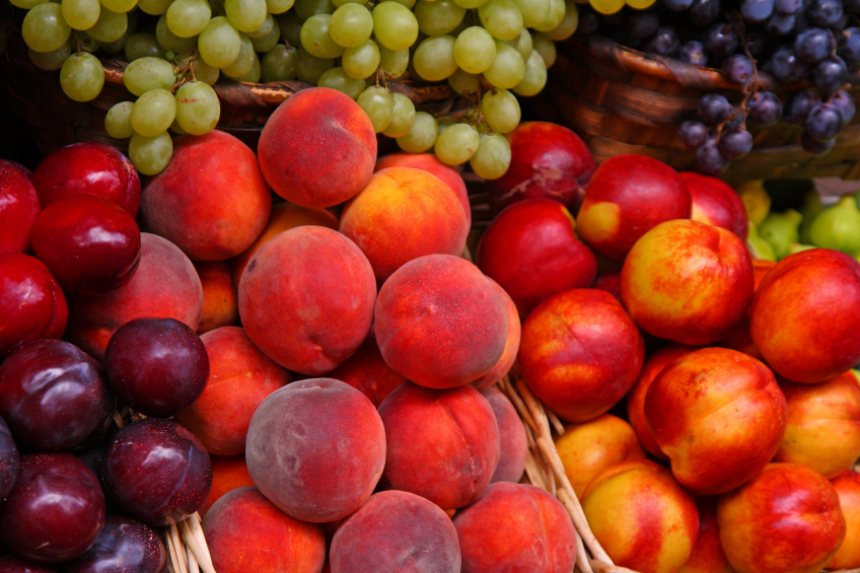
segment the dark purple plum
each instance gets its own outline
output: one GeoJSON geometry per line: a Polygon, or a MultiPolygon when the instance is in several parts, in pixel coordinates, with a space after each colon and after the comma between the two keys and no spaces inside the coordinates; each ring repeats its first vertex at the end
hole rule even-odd
{"type": "Polygon", "coordinates": [[[50,565],[18,557],[14,555],[5,555],[0,558],[0,573],[57,573],[57,569],[50,565]]]}
{"type": "Polygon", "coordinates": [[[0,502],[6,499],[16,483],[19,471],[20,462],[20,458],[17,446],[6,423],[0,417],[0,502]]]}
{"type": "Polygon", "coordinates": [[[29,343],[15,350],[0,366],[0,414],[5,420],[19,445],[42,451],[62,450],[78,445],[101,427],[105,421],[105,411],[113,406],[113,397],[105,380],[101,366],[87,354],[73,345],[64,341],[43,339],[29,343]]]}
{"type": "Polygon", "coordinates": [[[154,530],[140,522],[127,517],[109,516],[101,533],[89,550],[80,557],[64,565],[63,573],[164,573],[167,569],[167,555],[164,545],[154,530]]]}
{"type": "Polygon", "coordinates": [[[196,511],[207,498],[212,484],[212,470],[210,458],[201,442],[185,428],[172,421],[153,418],[147,418],[130,424],[117,433],[111,441],[105,455],[102,477],[106,492],[122,509],[150,526],[168,525],[182,520],[196,511]]]}
{"type": "Polygon", "coordinates": [[[108,379],[119,400],[147,416],[166,418],[176,414],[190,405],[203,392],[210,369],[208,355],[204,345],[197,334],[185,324],[173,318],[140,318],[129,322],[118,328],[107,345],[104,361],[108,379]]]}
{"type": "Polygon", "coordinates": [[[6,502],[0,506],[0,539],[18,556],[41,562],[56,563],[79,557],[92,545],[104,526],[106,515],[105,497],[97,478],[82,461],[68,453],[36,453],[22,456],[18,480],[6,502]]]}

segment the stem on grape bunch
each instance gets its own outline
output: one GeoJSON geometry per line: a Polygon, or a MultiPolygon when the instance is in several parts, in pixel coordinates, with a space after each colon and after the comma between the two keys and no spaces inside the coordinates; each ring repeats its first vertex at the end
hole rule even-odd
{"type": "Polygon", "coordinates": [[[749,50],[745,34],[745,24],[742,16],[739,12],[735,12],[736,25],[740,44],[743,46],[745,54],[752,64],[752,76],[749,82],[742,86],[741,90],[744,95],[740,103],[729,116],[725,121],[717,125],[715,134],[718,138],[726,126],[732,124],[736,119],[739,113],[744,115],[740,125],[743,129],[746,129],[746,119],[748,103],[751,97],[755,96],[761,87],[758,74],[757,61],[752,56],[749,50]]]}
{"type": "Polygon", "coordinates": [[[76,55],[80,56],[82,53],[81,43],[77,35],[77,33],[73,32],[73,34],[76,46],[76,55]]]}

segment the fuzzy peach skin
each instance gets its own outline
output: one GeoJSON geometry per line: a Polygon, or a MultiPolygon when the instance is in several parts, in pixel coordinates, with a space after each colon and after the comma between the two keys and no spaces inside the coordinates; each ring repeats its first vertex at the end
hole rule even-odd
{"type": "Polygon", "coordinates": [[[216,329],[202,335],[201,339],[209,357],[210,372],[203,391],[191,405],[177,414],[175,419],[197,436],[210,453],[222,456],[230,456],[244,452],[247,431],[252,417],[260,403],[271,393],[290,382],[290,373],[270,359],[254,345],[241,327],[228,326],[216,329]]]}
{"type": "Polygon", "coordinates": [[[239,254],[250,246],[265,227],[271,211],[271,194],[263,178],[254,153],[237,138],[219,130],[214,130],[203,136],[187,135],[177,139],[172,159],[166,169],[146,182],[141,197],[141,212],[149,231],[162,236],[175,243],[193,260],[201,261],[224,260],[239,254]]]}
{"type": "Polygon", "coordinates": [[[788,409],[785,437],[773,461],[795,463],[807,466],[830,479],[851,468],[860,457],[860,386],[850,371],[828,381],[813,385],[793,383],[778,377],[778,382],[785,396],[788,409]]]}
{"type": "Polygon", "coordinates": [[[699,532],[690,557],[678,573],[735,573],[726,558],[720,542],[717,518],[717,496],[693,496],[699,512],[700,520],[699,532]]]}
{"type": "Polygon", "coordinates": [[[212,506],[203,521],[203,529],[214,567],[219,573],[284,573],[318,573],[322,570],[326,553],[325,540],[319,525],[302,522],[283,513],[254,487],[242,487],[227,493],[212,506]]]}
{"type": "Polygon", "coordinates": [[[692,199],[691,219],[727,229],[736,235],[742,240],[746,240],[748,232],[748,220],[745,208],[739,195],[727,184],[719,179],[692,172],[683,172],[678,175],[686,182],[692,199]]]}
{"type": "Polygon", "coordinates": [[[758,289],[750,311],[750,331],[752,339],[767,363],[778,373],[792,381],[804,383],[818,383],[837,376],[860,362],[860,287],[860,263],[848,255],[828,249],[812,249],[788,256],[779,262],[763,279],[758,289]]]}
{"type": "Polygon", "coordinates": [[[860,473],[852,470],[847,470],[831,480],[840,500],[840,506],[846,522],[846,535],[841,547],[825,567],[829,569],[854,569],[860,567],[860,473]]]}
{"type": "Polygon", "coordinates": [[[500,455],[497,467],[491,478],[491,483],[503,481],[518,483],[524,472],[528,450],[528,444],[523,423],[510,400],[500,391],[493,386],[480,391],[493,410],[499,428],[500,438],[500,455]]]}
{"type": "Polygon", "coordinates": [[[618,417],[608,414],[604,414],[588,422],[566,426],[564,433],[556,438],[555,443],[566,474],[579,499],[592,479],[608,468],[627,460],[646,459],[646,455],[631,425],[618,417]]]}
{"type": "Polygon", "coordinates": [[[724,348],[704,348],[682,356],[667,366],[657,375],[645,397],[644,410],[646,420],[656,442],[671,461],[673,475],[685,487],[694,492],[707,495],[723,493],[738,487],[751,479],[767,465],[779,448],[785,433],[787,412],[786,401],[771,371],[761,362],[743,353],[724,348]]]}
{"type": "Polygon", "coordinates": [[[534,486],[503,482],[490,485],[476,503],[458,512],[453,519],[458,534],[462,558],[462,573],[571,573],[576,560],[576,536],[570,516],[558,500],[546,492],[534,486]]]}
{"type": "Polygon", "coordinates": [[[839,496],[831,483],[815,471],[797,464],[771,463],[753,479],[740,488],[720,496],[717,511],[717,517],[722,547],[731,566],[740,573],[817,573],[827,563],[840,547],[846,534],[846,522],[840,507],[839,496]]]}
{"type": "Polygon", "coordinates": [[[355,244],[335,230],[316,226],[301,226],[279,234],[264,244],[254,255],[245,270],[239,285],[239,313],[246,332],[255,345],[278,364],[301,374],[317,375],[329,372],[341,364],[358,349],[370,330],[376,293],[376,284],[370,264],[355,244]]]}
{"type": "Polygon", "coordinates": [[[690,496],[674,479],[667,469],[649,460],[630,460],[610,467],[594,478],[581,497],[582,507],[592,531],[615,564],[643,573],[675,573],[686,563],[692,552],[699,529],[699,515],[696,505],[690,496]]]}
{"type": "Polygon", "coordinates": [[[101,360],[110,338],[119,327],[131,320],[144,317],[173,318],[196,330],[202,315],[203,307],[203,292],[200,279],[191,261],[176,245],[157,235],[141,232],[141,250],[139,266],[131,280],[122,287],[103,295],[70,299],[69,323],[67,333],[69,340],[94,357],[101,360]]]}
{"type": "Polygon", "coordinates": [[[432,173],[409,167],[392,167],[375,173],[361,192],[346,203],[341,215],[339,231],[356,243],[371,263],[377,280],[381,283],[405,263],[425,255],[436,254],[460,255],[463,251],[469,228],[460,202],[450,187],[432,173]]]}
{"type": "Polygon", "coordinates": [[[254,485],[247,468],[244,455],[240,454],[233,456],[222,456],[210,455],[212,466],[212,486],[208,497],[197,511],[204,519],[206,514],[213,504],[225,494],[235,489],[254,485]]]}
{"type": "Polygon", "coordinates": [[[500,380],[503,376],[509,372],[516,360],[521,340],[521,332],[522,326],[516,306],[510,296],[496,283],[497,291],[504,301],[507,313],[508,334],[502,356],[493,368],[485,375],[469,383],[479,391],[488,388],[500,380]]]}
{"type": "Polygon", "coordinates": [[[197,334],[200,335],[220,327],[234,325],[238,319],[238,293],[229,262],[225,261],[212,261],[208,262],[194,262],[203,290],[203,310],[200,322],[197,329],[197,334]]]}
{"type": "Polygon", "coordinates": [[[621,295],[623,304],[638,325],[646,332],[678,343],[698,346],[712,343],[720,339],[746,315],[753,296],[754,278],[750,256],[743,242],[735,235],[727,230],[691,220],[676,220],[663,223],[650,230],[633,246],[624,263],[621,276],[621,295]]]}
{"type": "Polygon", "coordinates": [[[532,391],[555,413],[570,422],[583,422],[593,419],[609,410],[631,389],[642,367],[644,356],[644,340],[633,321],[614,297],[604,291],[593,289],[573,289],[554,296],[543,303],[531,313],[523,325],[521,344],[518,356],[524,377],[532,391]]]}
{"type": "Polygon", "coordinates": [[[366,185],[372,174],[377,155],[377,138],[369,118],[355,101],[345,94],[331,88],[316,87],[299,91],[281,104],[269,118],[261,133],[258,148],[259,163],[266,180],[275,192],[286,200],[306,207],[323,208],[339,204],[357,195],[366,185]]]}
{"type": "Polygon", "coordinates": [[[377,343],[373,328],[372,327],[366,339],[355,353],[339,366],[327,374],[328,377],[343,381],[365,394],[377,408],[388,395],[396,388],[405,382],[405,378],[390,368],[383,359],[377,343]]]}

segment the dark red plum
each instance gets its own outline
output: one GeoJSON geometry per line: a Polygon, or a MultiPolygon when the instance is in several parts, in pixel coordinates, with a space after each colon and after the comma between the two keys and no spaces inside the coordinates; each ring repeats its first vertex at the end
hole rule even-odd
{"type": "Polygon", "coordinates": [[[30,240],[30,231],[36,219],[40,209],[37,193],[27,177],[21,172],[10,161],[0,160],[0,254],[20,253],[25,251],[29,248],[30,240]]]}
{"type": "Polygon", "coordinates": [[[199,336],[185,324],[173,318],[140,318],[129,322],[120,327],[111,338],[105,353],[104,362],[110,384],[120,401],[148,416],[166,418],[174,415],[192,404],[203,391],[210,371],[209,358],[205,347],[199,336]]]}
{"type": "Polygon", "coordinates": [[[18,443],[33,449],[50,451],[67,449],[82,442],[106,422],[105,412],[113,405],[113,398],[99,364],[85,353],[70,343],[56,340],[39,340],[27,344],[14,351],[0,366],[0,414],[8,424],[18,443]]]}
{"type": "Polygon", "coordinates": [[[130,281],[140,261],[140,230],[131,215],[114,203],[102,198],[85,195],[73,195],[56,200],[38,214],[31,233],[31,243],[34,254],[45,264],[66,292],[81,295],[98,295],[117,289],[130,281]]]}
{"type": "Polygon", "coordinates": [[[140,522],[126,517],[108,516],[102,531],[90,549],[80,557],[64,565],[62,573],[161,573],[167,571],[167,555],[164,545],[154,530],[140,522]]]}
{"type": "Polygon", "coordinates": [[[0,556],[0,573],[57,573],[57,569],[50,565],[25,559],[12,555],[0,556]]]}
{"type": "Polygon", "coordinates": [[[19,478],[7,501],[0,506],[0,538],[16,555],[41,562],[56,563],[79,557],[92,545],[104,526],[106,515],[105,497],[97,478],[82,461],[67,453],[39,453],[26,455],[21,458],[19,478]]]}
{"type": "Polygon", "coordinates": [[[102,477],[106,492],[121,508],[150,526],[167,525],[181,521],[198,509],[207,498],[212,484],[212,471],[210,458],[199,440],[185,428],[172,421],[153,418],[147,418],[128,425],[115,435],[109,444],[105,457],[102,477]]]}
{"type": "Polygon", "coordinates": [[[0,418],[0,502],[6,499],[17,481],[20,463],[20,458],[17,446],[5,421],[0,418]]]}

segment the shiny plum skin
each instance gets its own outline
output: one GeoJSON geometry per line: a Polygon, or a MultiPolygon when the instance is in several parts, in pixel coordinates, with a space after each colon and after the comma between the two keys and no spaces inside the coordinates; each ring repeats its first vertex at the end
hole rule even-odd
{"type": "Polygon", "coordinates": [[[105,455],[102,477],[106,492],[123,509],[136,518],[151,526],[167,525],[181,521],[198,509],[207,498],[212,485],[212,471],[210,458],[199,440],[183,427],[172,421],[153,418],[147,418],[128,425],[114,436],[105,455]]]}
{"type": "Polygon", "coordinates": [[[39,563],[12,555],[5,555],[0,558],[0,573],[57,573],[57,569],[50,565],[39,563]]]}
{"type": "Polygon", "coordinates": [[[105,497],[97,478],[82,461],[68,453],[39,453],[22,456],[18,480],[8,499],[0,508],[0,539],[19,556],[41,562],[55,563],[73,559],[83,554],[92,544],[103,528],[106,517],[105,497]]]}
{"type": "Polygon", "coordinates": [[[104,362],[109,382],[120,401],[148,416],[166,418],[176,414],[190,405],[203,392],[210,370],[209,358],[205,347],[199,336],[185,324],[173,318],[140,318],[129,322],[120,327],[111,338],[105,353],[104,362]]]}
{"type": "Polygon", "coordinates": [[[18,443],[33,449],[51,451],[67,449],[79,444],[103,426],[113,405],[113,399],[100,365],[88,355],[70,343],[57,340],[37,340],[15,350],[0,366],[0,414],[8,424],[18,443]]]}
{"type": "Polygon", "coordinates": [[[7,424],[0,417],[0,502],[6,499],[17,481],[20,463],[20,455],[16,444],[11,434],[7,424]]]}
{"type": "Polygon", "coordinates": [[[30,240],[30,232],[40,210],[38,196],[29,179],[12,161],[0,160],[0,254],[21,253],[29,250],[30,240]]]}
{"type": "Polygon", "coordinates": [[[80,557],[64,565],[63,573],[162,573],[167,571],[167,555],[164,545],[154,530],[144,524],[130,518],[117,516],[108,516],[104,528],[90,549],[80,557]]]}

